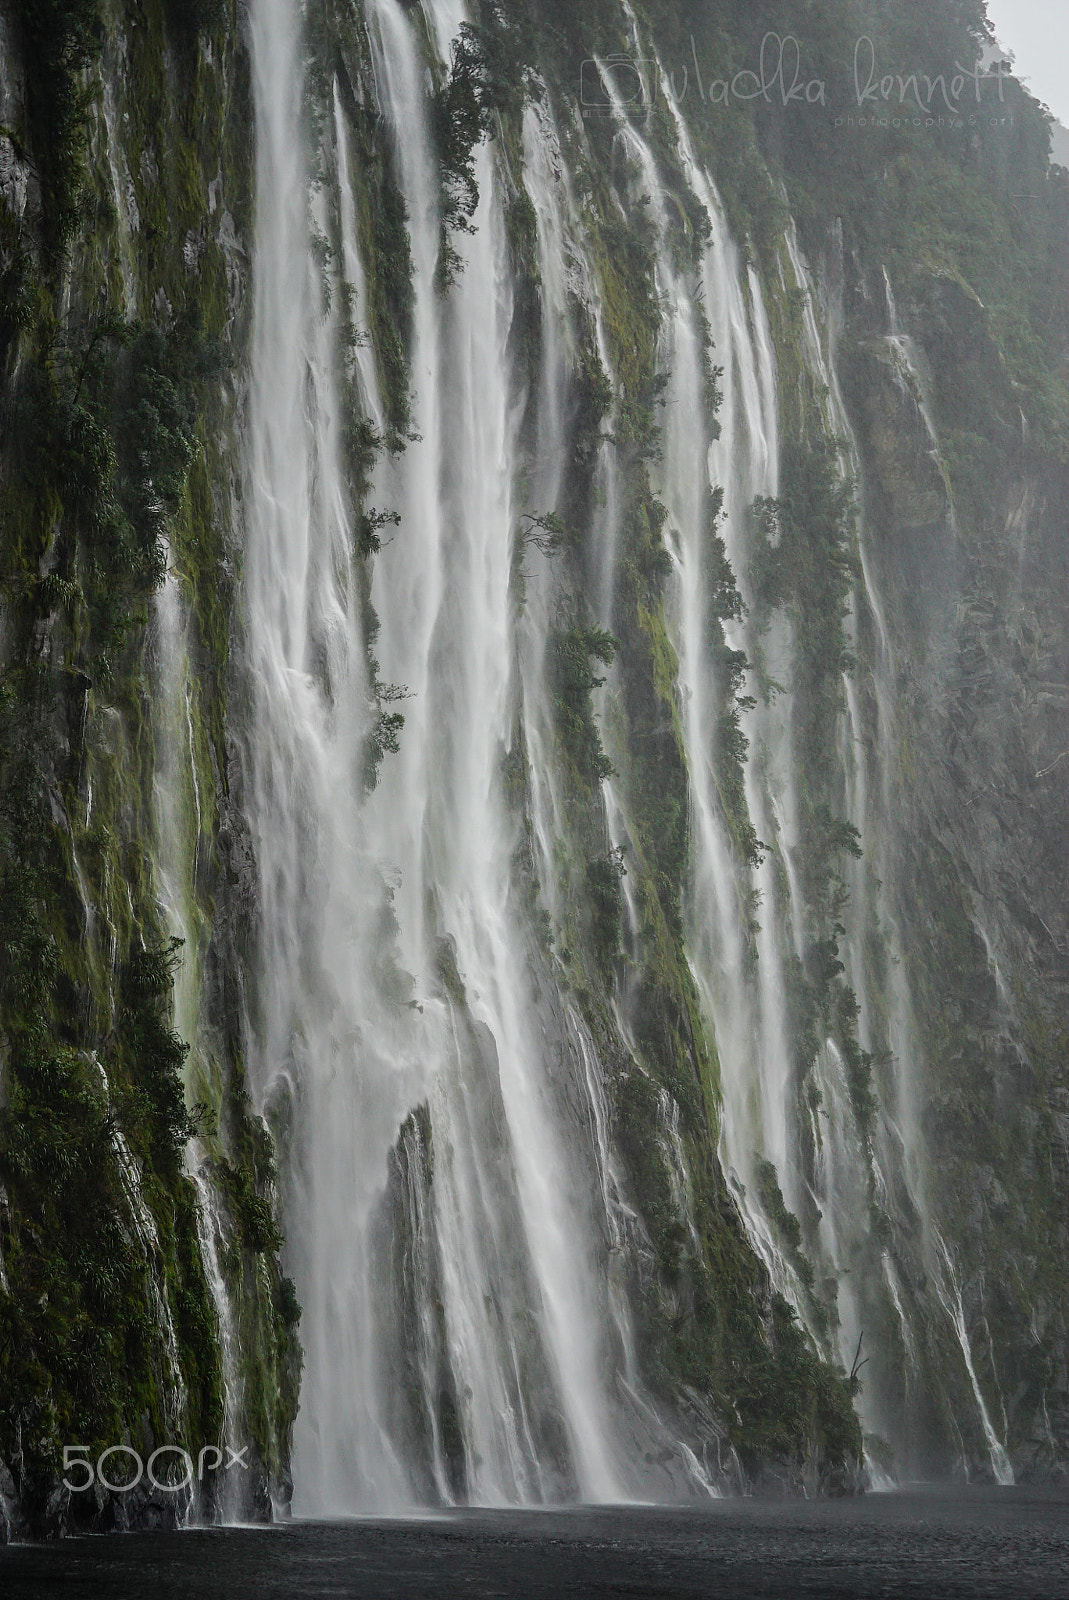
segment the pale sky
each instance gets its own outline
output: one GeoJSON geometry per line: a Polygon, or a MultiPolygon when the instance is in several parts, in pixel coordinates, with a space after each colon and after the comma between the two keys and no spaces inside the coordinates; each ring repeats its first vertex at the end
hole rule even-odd
{"type": "Polygon", "coordinates": [[[1063,124],[1069,127],[1069,0],[988,0],[988,14],[1000,43],[1014,55],[1016,73],[1063,124]]]}

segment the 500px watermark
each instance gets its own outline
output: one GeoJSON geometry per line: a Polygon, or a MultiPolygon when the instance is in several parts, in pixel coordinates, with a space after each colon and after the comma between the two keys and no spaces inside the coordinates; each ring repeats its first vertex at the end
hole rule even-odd
{"type": "Polygon", "coordinates": [[[190,1487],[194,1481],[203,1482],[206,1472],[230,1471],[237,1467],[248,1472],[247,1445],[238,1451],[225,1447],[228,1460],[223,1464],[223,1450],[213,1445],[203,1447],[198,1453],[196,1468],[191,1453],[179,1445],[162,1445],[152,1452],[146,1464],[139,1452],[125,1444],[109,1446],[99,1454],[94,1466],[86,1445],[64,1445],[63,1465],[66,1473],[80,1467],[85,1475],[83,1481],[73,1483],[66,1475],[61,1482],[71,1493],[85,1493],[97,1484],[113,1493],[129,1493],[146,1478],[152,1488],[165,1493],[177,1493],[190,1487]],[[111,1458],[124,1458],[131,1474],[122,1481],[114,1481],[109,1473],[118,1471],[118,1461],[112,1469],[111,1458]],[[162,1476],[157,1473],[157,1464],[167,1463],[162,1476]]]}

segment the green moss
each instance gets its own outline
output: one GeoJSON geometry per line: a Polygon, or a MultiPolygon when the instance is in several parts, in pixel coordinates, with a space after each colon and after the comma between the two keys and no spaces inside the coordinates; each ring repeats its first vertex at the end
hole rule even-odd
{"type": "Polygon", "coordinates": [[[28,1003],[25,982],[3,997],[12,1050],[7,1065],[8,1099],[0,1115],[0,1168],[6,1193],[3,1250],[8,1288],[0,1294],[0,1348],[3,1358],[0,1451],[10,1461],[21,1448],[23,1486],[44,1485],[60,1464],[60,1442],[74,1436],[101,1449],[126,1435],[140,1438],[146,1411],[153,1438],[218,1436],[222,1415],[214,1314],[199,1258],[193,1190],[177,1159],[192,1128],[177,1069],[185,1050],[169,1029],[162,1007],[170,993],[173,952],[139,953],[126,972],[124,1004],[99,1067],[96,1053],[50,1042],[46,1012],[62,997],[55,968],[43,951],[36,976],[36,1007],[28,1003]],[[170,1416],[167,1396],[175,1378],[168,1369],[161,1315],[172,1321],[185,1400],[185,1415],[170,1416]],[[141,1157],[139,1195],[125,1149],[141,1157]],[[152,1246],[145,1230],[144,1216],[151,1217],[152,1246]]]}
{"type": "Polygon", "coordinates": [[[763,1210],[775,1233],[784,1258],[793,1268],[804,1295],[807,1321],[823,1341],[838,1319],[834,1294],[835,1280],[820,1287],[825,1291],[830,1287],[832,1294],[825,1299],[817,1292],[816,1277],[813,1263],[802,1248],[803,1241],[801,1223],[785,1204],[775,1165],[760,1156],[755,1163],[756,1190],[763,1210]]]}
{"type": "Polygon", "coordinates": [[[588,862],[585,871],[586,888],[585,903],[588,909],[591,928],[590,935],[597,963],[603,974],[609,975],[620,948],[620,929],[623,907],[621,879],[626,873],[621,851],[614,851],[607,856],[588,862]]]}

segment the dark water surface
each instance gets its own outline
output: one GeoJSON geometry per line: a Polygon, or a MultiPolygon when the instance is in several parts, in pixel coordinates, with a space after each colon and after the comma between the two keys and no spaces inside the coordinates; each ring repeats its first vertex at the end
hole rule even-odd
{"type": "Polygon", "coordinates": [[[190,1530],[176,1535],[132,1534],[0,1550],[0,1597],[114,1597],[118,1600],[218,1600],[257,1596],[264,1600],[346,1596],[383,1600],[569,1596],[688,1600],[698,1597],[915,1597],[919,1600],[982,1596],[1069,1600],[1069,1497],[1035,1489],[913,1490],[836,1503],[723,1501],[702,1509],[624,1508],[544,1512],[464,1512],[422,1521],[299,1522],[268,1529],[190,1530]]]}

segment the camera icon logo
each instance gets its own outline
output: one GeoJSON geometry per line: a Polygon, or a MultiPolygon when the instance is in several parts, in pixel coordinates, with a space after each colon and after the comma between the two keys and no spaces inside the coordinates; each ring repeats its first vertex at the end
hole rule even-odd
{"type": "Polygon", "coordinates": [[[590,58],[582,62],[580,73],[580,103],[584,118],[612,116],[614,104],[631,111],[649,111],[652,101],[652,86],[655,82],[654,65],[650,60],[627,55],[611,55],[597,60],[590,58]]]}

